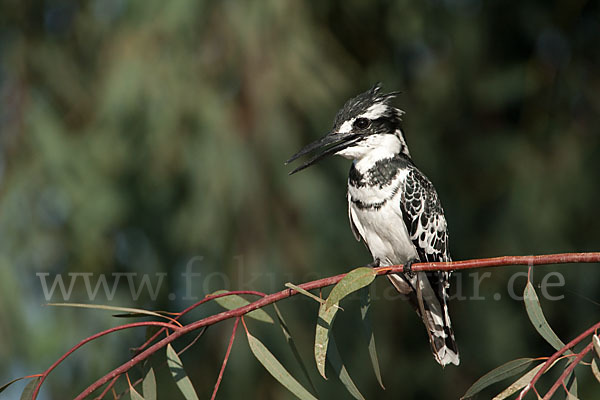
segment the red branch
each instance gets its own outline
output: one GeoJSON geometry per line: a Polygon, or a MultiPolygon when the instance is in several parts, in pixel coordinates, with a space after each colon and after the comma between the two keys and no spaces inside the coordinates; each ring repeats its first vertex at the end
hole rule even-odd
{"type": "MultiPolygon", "coordinates": [[[[222,297],[234,295],[255,295],[263,297],[267,295],[261,292],[249,290],[239,290],[237,291],[232,291],[218,294],[214,295],[209,295],[199,301],[188,307],[177,315],[173,320],[177,320],[184,315],[206,302],[222,297]]],[[[157,338],[162,333],[165,331],[165,328],[161,328],[151,337],[143,344],[139,347],[134,350],[139,353],[157,338]]]]}
{"type": "MultiPolygon", "coordinates": [[[[562,348],[556,352],[546,361],[542,367],[536,374],[527,386],[522,390],[517,399],[518,400],[522,400],[531,388],[533,388],[536,383],[539,379],[554,362],[566,351],[579,343],[588,336],[593,334],[597,329],[600,329],[600,322],[595,324],[568,343],[562,348]]],[[[573,368],[577,364],[574,359],[571,365],[573,368]]],[[[559,379],[558,384],[563,381],[559,379]]]]}
{"type": "Polygon", "coordinates": [[[564,381],[567,377],[579,363],[587,353],[591,351],[593,347],[593,342],[590,342],[576,357],[571,363],[568,368],[565,369],[561,375],[550,389],[546,394],[542,400],[550,400],[553,395],[558,388],[564,381]]]}
{"type": "Polygon", "coordinates": [[[215,400],[217,392],[223,376],[225,368],[227,364],[232,347],[235,337],[236,331],[241,317],[237,317],[235,321],[228,346],[220,372],[217,380],[215,385],[213,393],[210,400],[215,400]]]}
{"type": "Polygon", "coordinates": [[[55,362],[43,373],[32,395],[32,399],[35,400],[42,384],[50,372],[54,369],[72,353],[85,344],[100,337],[120,330],[143,326],[158,326],[175,330],[180,329],[179,327],[168,323],[156,321],[147,321],[145,322],[132,323],[111,328],[93,335],[83,340],[69,350],[55,362]]]}
{"type": "MultiPolygon", "coordinates": [[[[131,368],[171,342],[188,333],[205,326],[212,325],[227,319],[240,317],[250,312],[299,293],[292,289],[285,289],[262,298],[243,307],[219,313],[194,322],[179,328],[174,332],[146,349],[128,361],[99,379],[77,396],[75,400],[82,400],[103,385],[115,377],[126,372],[131,368]]],[[[571,253],[531,256],[511,256],[451,262],[429,263],[416,263],[412,265],[412,271],[416,272],[423,271],[447,271],[513,265],[526,265],[530,266],[539,265],[571,263],[589,263],[600,262],[600,252],[592,253],[571,253]]],[[[330,286],[339,282],[346,274],[338,275],[309,282],[299,285],[303,290],[311,290],[330,286]]],[[[402,272],[405,267],[402,265],[375,268],[376,274],[381,275],[402,272]]],[[[33,395],[33,400],[36,399],[37,392],[33,395]]]]}

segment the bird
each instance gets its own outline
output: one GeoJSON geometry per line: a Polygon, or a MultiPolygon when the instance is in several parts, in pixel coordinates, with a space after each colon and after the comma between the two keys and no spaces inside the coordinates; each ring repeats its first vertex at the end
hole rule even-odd
{"type": "Polygon", "coordinates": [[[377,83],[368,90],[347,101],[337,114],[331,131],[321,138],[307,145],[286,161],[286,165],[307,154],[314,153],[311,158],[290,172],[294,174],[332,155],[337,155],[352,160],[347,183],[348,214],[352,231],[356,239],[365,243],[373,258],[370,267],[398,265],[404,265],[403,272],[387,275],[393,286],[412,306],[425,325],[434,359],[443,367],[449,364],[459,365],[460,360],[448,309],[449,272],[412,272],[411,265],[417,262],[447,262],[452,260],[449,252],[447,223],[439,197],[432,183],[416,166],[411,157],[401,125],[403,112],[389,103],[400,92],[381,93],[381,83],[377,83]]]}

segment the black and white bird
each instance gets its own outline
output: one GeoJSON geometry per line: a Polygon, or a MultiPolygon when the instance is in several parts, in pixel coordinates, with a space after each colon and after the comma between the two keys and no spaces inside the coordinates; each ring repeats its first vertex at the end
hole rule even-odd
{"type": "Polygon", "coordinates": [[[337,155],[354,160],[349,172],[347,201],[351,228],[357,240],[365,242],[374,260],[371,266],[385,266],[405,264],[404,273],[387,275],[398,292],[407,298],[425,324],[434,358],[440,365],[459,364],[459,355],[449,317],[447,289],[449,285],[449,272],[412,272],[409,267],[415,262],[452,261],[449,253],[447,224],[441,204],[435,189],[429,179],[413,164],[401,127],[402,111],[388,103],[399,93],[380,94],[381,85],[377,84],[369,90],[349,100],[337,114],[332,131],[322,138],[306,146],[288,160],[286,164],[306,154],[316,151],[314,157],[289,173],[292,174],[310,166],[329,155],[337,155]]]}

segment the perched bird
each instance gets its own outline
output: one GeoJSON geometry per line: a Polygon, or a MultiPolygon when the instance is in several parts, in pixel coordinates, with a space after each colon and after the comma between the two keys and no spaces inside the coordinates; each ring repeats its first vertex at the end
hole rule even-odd
{"type": "Polygon", "coordinates": [[[401,126],[402,111],[388,103],[399,93],[380,94],[381,85],[377,84],[369,90],[349,100],[337,114],[332,130],[322,138],[306,146],[288,160],[287,164],[308,153],[317,152],[310,160],[293,170],[290,174],[300,171],[330,155],[338,155],[353,160],[349,173],[347,200],[351,228],[357,240],[365,242],[374,260],[369,266],[405,265],[404,272],[387,276],[399,293],[407,298],[425,324],[434,358],[440,365],[459,364],[459,355],[449,317],[447,289],[449,285],[449,272],[412,272],[410,266],[415,262],[427,262],[450,261],[447,225],[442,207],[434,186],[412,161],[401,126]]]}

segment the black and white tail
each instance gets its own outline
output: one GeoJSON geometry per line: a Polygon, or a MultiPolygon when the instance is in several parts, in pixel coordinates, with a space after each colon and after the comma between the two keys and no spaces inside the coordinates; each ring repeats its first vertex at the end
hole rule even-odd
{"type": "Polygon", "coordinates": [[[436,361],[443,366],[450,364],[459,365],[459,354],[451,324],[448,310],[446,289],[448,285],[448,273],[444,272],[418,272],[411,277],[401,274],[388,276],[395,288],[402,294],[406,296],[418,315],[422,318],[427,331],[432,352],[436,361]]]}

